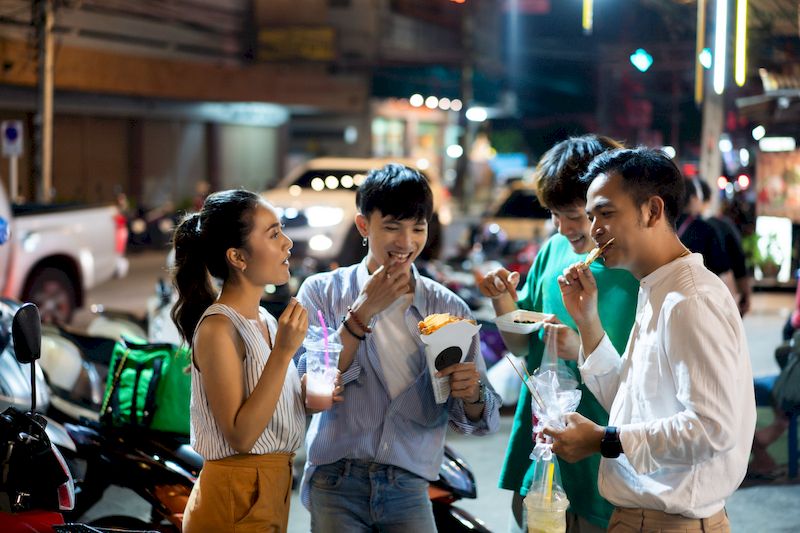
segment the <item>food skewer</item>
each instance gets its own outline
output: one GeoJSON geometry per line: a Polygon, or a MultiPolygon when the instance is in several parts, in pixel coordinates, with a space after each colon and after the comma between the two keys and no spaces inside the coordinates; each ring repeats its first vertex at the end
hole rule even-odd
{"type": "Polygon", "coordinates": [[[531,393],[534,400],[537,404],[542,412],[546,411],[544,404],[538,392],[533,384],[532,385],[531,377],[526,368],[524,362],[521,361],[521,364],[527,378],[527,379],[520,373],[515,364],[508,354],[504,354],[506,358],[519,376],[521,380],[525,383],[531,393]]]}
{"type": "Polygon", "coordinates": [[[605,242],[602,246],[592,249],[583,263],[584,268],[588,267],[595,261],[599,258],[608,246],[614,242],[615,238],[612,238],[605,242]]]}

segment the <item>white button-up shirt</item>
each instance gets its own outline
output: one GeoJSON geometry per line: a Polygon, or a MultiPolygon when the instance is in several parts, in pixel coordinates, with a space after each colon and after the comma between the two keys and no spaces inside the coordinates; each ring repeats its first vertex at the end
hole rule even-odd
{"type": "Polygon", "coordinates": [[[699,253],[673,260],[641,280],[636,319],[624,356],[620,358],[607,335],[589,357],[580,356],[579,367],[586,385],[610,413],[610,425],[619,427],[624,454],[617,459],[602,459],[598,481],[600,493],[618,507],[652,509],[693,518],[709,517],[724,507],[725,499],[739,486],[745,475],[754,433],[756,416],[751,365],[743,325],[736,305],[729,291],[719,278],[706,269],[699,253]]]}

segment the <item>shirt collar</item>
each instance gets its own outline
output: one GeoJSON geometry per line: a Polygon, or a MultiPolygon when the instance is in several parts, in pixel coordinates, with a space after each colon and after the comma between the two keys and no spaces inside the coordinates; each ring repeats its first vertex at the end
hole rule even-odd
{"type": "Polygon", "coordinates": [[[703,266],[703,258],[701,254],[697,253],[693,253],[686,256],[679,257],[660,267],[640,280],[640,286],[645,289],[650,289],[661,283],[668,278],[683,266],[694,265],[703,266]]]}
{"type": "MultiPolygon", "coordinates": [[[[424,294],[424,285],[421,279],[421,276],[414,263],[412,262],[411,269],[412,276],[414,280],[414,297],[412,303],[412,305],[418,309],[424,314],[425,310],[423,306],[425,301],[424,294]]],[[[360,292],[370,276],[366,265],[367,261],[366,256],[356,268],[356,273],[357,289],[360,292]]]]}

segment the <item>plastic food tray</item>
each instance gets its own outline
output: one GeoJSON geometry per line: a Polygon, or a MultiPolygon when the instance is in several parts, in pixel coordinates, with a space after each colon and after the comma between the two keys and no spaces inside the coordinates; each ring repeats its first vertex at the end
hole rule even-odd
{"type": "Polygon", "coordinates": [[[497,317],[495,322],[499,329],[507,332],[523,334],[528,334],[538,330],[542,327],[543,323],[542,321],[552,315],[550,315],[534,311],[516,310],[497,317]],[[533,323],[520,323],[519,320],[524,321],[533,323]]]}

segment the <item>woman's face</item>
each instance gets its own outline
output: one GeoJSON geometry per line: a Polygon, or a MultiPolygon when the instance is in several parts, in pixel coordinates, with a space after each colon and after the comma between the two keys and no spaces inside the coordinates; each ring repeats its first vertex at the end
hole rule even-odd
{"type": "Polygon", "coordinates": [[[274,208],[265,202],[261,202],[257,206],[253,215],[253,225],[252,230],[247,240],[247,247],[243,253],[247,265],[243,275],[256,285],[279,285],[287,283],[290,278],[289,266],[290,250],[293,244],[292,240],[283,233],[279,218],[274,208]]]}

